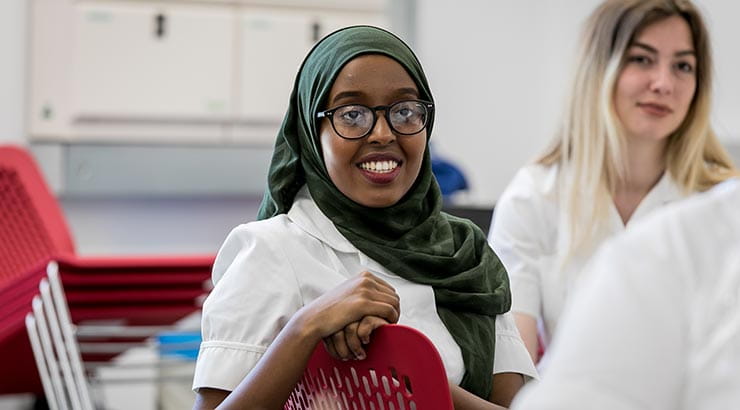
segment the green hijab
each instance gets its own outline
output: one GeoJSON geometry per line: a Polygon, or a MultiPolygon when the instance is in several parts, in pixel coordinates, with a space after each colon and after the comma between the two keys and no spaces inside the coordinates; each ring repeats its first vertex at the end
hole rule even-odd
{"type": "MultiPolygon", "coordinates": [[[[434,101],[419,61],[409,47],[393,34],[378,28],[367,26],[355,26],[339,30],[322,39],[307,56],[297,76],[287,112],[277,138],[268,177],[268,185],[258,216],[263,219],[288,212],[298,191],[305,183],[319,209],[330,219],[342,235],[361,251],[392,272],[412,282],[433,286],[437,312],[461,350],[466,371],[461,384],[463,388],[485,399],[490,397],[495,344],[495,317],[510,310],[510,295],[508,277],[502,264],[487,243],[485,234],[471,222],[441,212],[442,196],[432,172],[428,146],[425,152],[419,176],[407,194],[395,205],[385,208],[369,208],[356,203],[339,191],[330,179],[324,163],[318,135],[319,125],[315,114],[323,108],[334,80],[345,64],[354,58],[366,54],[382,54],[394,59],[404,67],[418,87],[422,100],[434,101]]],[[[434,118],[432,112],[427,131],[430,137],[434,118]]]]}

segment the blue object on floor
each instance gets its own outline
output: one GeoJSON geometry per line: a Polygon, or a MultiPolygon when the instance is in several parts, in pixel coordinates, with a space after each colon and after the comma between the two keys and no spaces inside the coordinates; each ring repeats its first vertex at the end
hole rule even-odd
{"type": "Polygon", "coordinates": [[[200,345],[202,340],[200,331],[183,331],[181,332],[173,331],[171,332],[164,332],[157,335],[157,339],[159,348],[159,352],[162,357],[167,357],[185,359],[191,361],[195,361],[197,357],[200,345]]]}

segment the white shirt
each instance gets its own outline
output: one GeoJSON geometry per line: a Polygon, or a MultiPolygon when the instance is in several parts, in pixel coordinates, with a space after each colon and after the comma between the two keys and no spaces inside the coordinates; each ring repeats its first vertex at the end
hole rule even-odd
{"type": "MultiPolygon", "coordinates": [[[[590,247],[572,255],[564,262],[571,241],[570,232],[567,228],[568,214],[560,208],[558,197],[558,167],[533,164],[521,169],[503,193],[495,208],[492,226],[489,235],[489,241],[509,273],[512,293],[512,312],[524,313],[538,319],[542,332],[543,341],[546,347],[554,333],[568,294],[572,291],[581,270],[602,242],[595,240],[590,247]]],[[[604,239],[620,232],[667,203],[683,198],[682,192],[666,171],[659,181],[641,202],[625,227],[614,204],[610,204],[608,218],[603,227],[604,239]]]]}
{"type": "MultiPolygon", "coordinates": [[[[432,287],[408,281],[390,272],[354,247],[319,209],[304,188],[299,193],[288,214],[239,226],[232,231],[219,251],[213,270],[214,288],[204,303],[202,325],[203,338],[196,366],[193,388],[208,387],[232,391],[253,367],[293,314],[322,294],[366,270],[378,276],[393,286],[400,297],[401,311],[399,323],[413,327],[424,333],[437,347],[450,380],[459,384],[464,373],[461,351],[437,314],[432,287]]],[[[495,360],[492,373],[513,372],[535,377],[536,372],[509,312],[496,318],[495,360]]]]}
{"type": "Polygon", "coordinates": [[[587,276],[567,307],[559,332],[546,356],[551,360],[541,382],[520,394],[514,407],[518,409],[631,409],[700,409],[704,410],[740,408],[740,180],[724,182],[711,191],[672,206],[604,246],[585,272],[587,276]]]}

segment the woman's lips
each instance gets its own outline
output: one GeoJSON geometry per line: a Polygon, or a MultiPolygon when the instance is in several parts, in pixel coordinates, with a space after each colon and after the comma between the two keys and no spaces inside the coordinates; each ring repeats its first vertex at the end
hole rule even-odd
{"type": "Polygon", "coordinates": [[[401,166],[400,165],[387,172],[380,172],[372,171],[360,168],[362,175],[371,182],[377,184],[388,184],[392,182],[399,174],[401,170],[401,166]]]}
{"type": "Polygon", "coordinates": [[[393,181],[399,174],[402,165],[401,161],[391,157],[375,155],[375,156],[368,157],[359,163],[357,165],[364,177],[372,183],[379,184],[387,184],[393,181]]]}
{"type": "Polygon", "coordinates": [[[667,116],[673,112],[669,107],[661,104],[649,103],[638,103],[638,107],[640,107],[643,111],[652,116],[661,117],[667,116]]]}

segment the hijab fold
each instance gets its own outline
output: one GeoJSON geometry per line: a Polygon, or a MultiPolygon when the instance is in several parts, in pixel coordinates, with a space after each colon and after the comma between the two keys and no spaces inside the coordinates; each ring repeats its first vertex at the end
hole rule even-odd
{"type": "MultiPolygon", "coordinates": [[[[490,396],[495,346],[495,316],[509,311],[510,305],[509,283],[505,269],[487,243],[485,234],[469,221],[441,212],[442,200],[440,190],[432,173],[429,150],[427,146],[419,175],[407,194],[398,203],[386,208],[371,208],[355,203],[340,192],[330,179],[323,160],[318,134],[317,112],[330,107],[324,106],[335,77],[348,61],[365,54],[380,54],[392,58],[404,67],[419,89],[421,100],[434,101],[419,61],[407,45],[393,34],[378,28],[367,26],[353,26],[334,32],[319,42],[305,59],[297,76],[287,112],[277,137],[268,177],[268,184],[258,216],[263,219],[288,212],[299,189],[305,184],[319,208],[354,246],[390,271],[410,281],[431,286],[434,290],[437,313],[461,349],[465,370],[461,387],[487,400],[490,396]]],[[[434,117],[432,111],[426,134],[431,135],[434,117]]]]}

